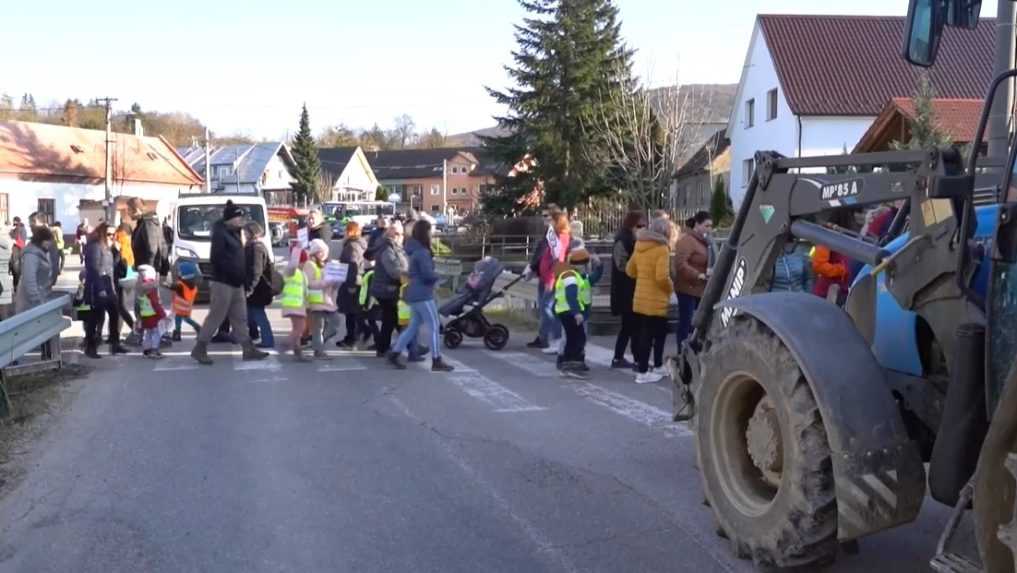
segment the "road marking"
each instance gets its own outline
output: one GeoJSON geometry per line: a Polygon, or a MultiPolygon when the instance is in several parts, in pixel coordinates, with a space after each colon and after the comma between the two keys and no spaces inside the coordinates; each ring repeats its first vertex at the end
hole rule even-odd
{"type": "MultiPolygon", "coordinates": [[[[475,368],[471,367],[460,361],[449,357],[443,354],[442,357],[443,361],[455,368],[454,373],[474,373],[478,371],[475,368]]],[[[418,362],[407,362],[407,366],[420,370],[431,372],[431,359],[426,359],[418,362]]]]}
{"type": "Polygon", "coordinates": [[[654,430],[662,430],[670,437],[690,437],[694,435],[686,426],[673,422],[672,415],[664,410],[626,396],[589,383],[571,385],[575,392],[581,396],[624,417],[654,430]]]}
{"type": "Polygon", "coordinates": [[[516,352],[484,351],[486,355],[496,358],[525,371],[534,376],[542,378],[557,377],[558,373],[555,365],[544,361],[542,359],[526,353],[516,352]]]}
{"type": "Polygon", "coordinates": [[[320,373],[351,372],[354,371],[363,371],[367,370],[367,367],[363,365],[353,365],[349,366],[324,366],[316,370],[320,373]]]}
{"type": "Polygon", "coordinates": [[[174,357],[167,360],[160,361],[155,365],[154,372],[163,372],[186,371],[195,370],[201,367],[192,358],[182,359],[174,357]]]}
{"type": "Polygon", "coordinates": [[[487,493],[495,503],[522,531],[537,548],[537,552],[550,560],[549,564],[568,573],[578,573],[579,570],[569,557],[532,523],[515,511],[511,503],[475,468],[457,451],[449,441],[433,430],[425,421],[413,414],[405,404],[395,396],[389,396],[390,400],[397,409],[414,423],[429,431],[431,437],[451,461],[460,468],[470,481],[483,491],[487,493]]]}
{"type": "Polygon", "coordinates": [[[243,361],[241,356],[237,356],[234,362],[234,371],[277,371],[281,370],[283,366],[277,355],[271,355],[263,360],[243,361]]]}
{"type": "Polygon", "coordinates": [[[541,411],[547,409],[531,403],[515,392],[478,373],[470,373],[460,374],[456,371],[448,379],[470,396],[488,404],[494,408],[496,413],[511,413],[541,411]]]}
{"type": "Polygon", "coordinates": [[[587,361],[593,364],[610,368],[614,355],[614,351],[595,344],[588,343],[586,346],[585,351],[587,361]]]}

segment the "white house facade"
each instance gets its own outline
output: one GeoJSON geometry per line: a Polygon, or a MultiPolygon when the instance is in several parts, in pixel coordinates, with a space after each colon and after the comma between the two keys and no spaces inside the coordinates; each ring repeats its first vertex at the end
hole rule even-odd
{"type": "MultiPolygon", "coordinates": [[[[727,132],[731,143],[731,198],[735,205],[739,205],[752,175],[756,151],[775,151],[787,157],[838,155],[852,150],[891,98],[912,96],[920,73],[899,57],[899,44],[904,32],[904,18],[880,17],[760,15],[754,26],[727,132]]],[[[941,51],[952,55],[941,59],[929,72],[935,91],[945,97],[980,97],[991,74],[991,65],[992,25],[985,23],[967,36],[951,31],[944,36],[941,51]]]]}
{"type": "Polygon", "coordinates": [[[354,147],[319,149],[319,155],[324,181],[331,186],[331,201],[376,201],[379,182],[363,150],[359,147],[354,147]]]}

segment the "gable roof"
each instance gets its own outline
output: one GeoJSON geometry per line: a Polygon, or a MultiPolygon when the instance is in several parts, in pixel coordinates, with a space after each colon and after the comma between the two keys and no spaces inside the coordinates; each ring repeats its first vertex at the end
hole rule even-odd
{"type": "MultiPolygon", "coordinates": [[[[86,183],[100,183],[106,178],[106,135],[104,131],[37,123],[11,121],[0,123],[0,173],[16,175],[26,180],[71,180],[86,183]]],[[[164,138],[139,136],[114,132],[111,149],[114,181],[152,183],[186,186],[202,185],[202,179],[164,138]]]]}
{"type": "MultiPolygon", "coordinates": [[[[916,118],[915,104],[911,98],[892,98],[885,106],[879,115],[856,145],[854,152],[874,151],[887,149],[890,142],[905,137],[910,133],[909,122],[916,118]]],[[[981,115],[983,104],[982,99],[956,99],[934,98],[931,102],[933,119],[938,128],[948,135],[956,144],[964,144],[973,141],[981,115]]]]}
{"type": "Polygon", "coordinates": [[[318,155],[322,171],[330,176],[334,180],[338,180],[357,151],[358,147],[354,146],[352,147],[318,148],[318,155]]]}
{"type": "Polygon", "coordinates": [[[681,166],[675,175],[676,178],[679,178],[706,172],[711,164],[721,155],[727,150],[730,145],[730,139],[727,137],[726,130],[720,130],[708,139],[706,143],[699,148],[686,163],[681,166]]]}
{"type": "MultiPolygon", "coordinates": [[[[238,173],[230,175],[230,182],[238,180],[242,184],[253,184],[259,182],[268,165],[276,155],[281,154],[285,163],[290,167],[294,163],[288,148],[281,142],[265,142],[256,144],[236,144],[219,147],[215,147],[210,150],[210,164],[214,167],[218,165],[226,165],[233,166],[239,164],[238,173]]],[[[196,171],[202,174],[206,173],[204,149],[200,147],[186,147],[178,150],[180,154],[191,166],[196,171]]]]}
{"type": "MultiPolygon", "coordinates": [[[[876,116],[890,98],[911,95],[914,91],[921,69],[906,63],[901,54],[905,30],[905,17],[889,17],[796,15],[759,15],[758,24],[773,59],[780,82],[792,112],[797,115],[876,116]]],[[[931,81],[937,95],[946,98],[982,98],[992,78],[995,30],[995,20],[982,20],[975,30],[963,30],[947,27],[944,31],[936,64],[929,69],[931,81]]]]}
{"type": "Polygon", "coordinates": [[[443,162],[452,159],[461,154],[465,155],[467,159],[476,164],[473,175],[493,175],[502,170],[484,147],[450,147],[448,148],[391,150],[365,152],[368,160],[379,180],[415,179],[441,177],[443,162]]]}

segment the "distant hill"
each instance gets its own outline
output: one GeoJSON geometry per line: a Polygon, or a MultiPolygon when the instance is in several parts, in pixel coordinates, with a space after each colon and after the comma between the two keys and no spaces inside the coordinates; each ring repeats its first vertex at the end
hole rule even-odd
{"type": "Polygon", "coordinates": [[[493,126],[473,131],[449,135],[446,138],[445,145],[449,147],[477,147],[483,144],[481,137],[486,137],[503,136],[508,135],[508,131],[497,126],[493,126]]]}

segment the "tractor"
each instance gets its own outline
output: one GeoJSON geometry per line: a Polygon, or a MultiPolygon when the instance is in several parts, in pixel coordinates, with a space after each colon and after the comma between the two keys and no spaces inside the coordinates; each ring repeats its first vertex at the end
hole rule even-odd
{"type": "MultiPolygon", "coordinates": [[[[736,555],[767,567],[815,567],[834,560],[842,547],[870,534],[912,522],[928,495],[954,510],[931,563],[934,571],[1014,573],[1017,556],[1017,520],[1014,515],[1017,468],[1017,186],[1016,144],[992,166],[980,152],[993,111],[1010,110],[1008,86],[1017,76],[1008,64],[989,87],[974,142],[967,153],[954,148],[789,159],[772,152],[757,152],[754,171],[730,234],[722,247],[693,323],[694,330],[672,363],[676,421],[688,422],[696,434],[698,462],[707,502],[736,555]],[[792,238],[824,246],[863,265],[842,306],[808,293],[768,293],[774,261],[792,238]],[[878,205],[896,205],[896,214],[883,241],[873,242],[829,223],[834,215],[878,205]],[[954,549],[959,522],[973,526],[977,547],[967,551],[954,549]]],[[[977,26],[980,2],[969,0],[910,0],[903,57],[916,66],[934,63],[943,26],[977,26]]],[[[990,126],[998,142],[1000,124],[990,126]]]]}

